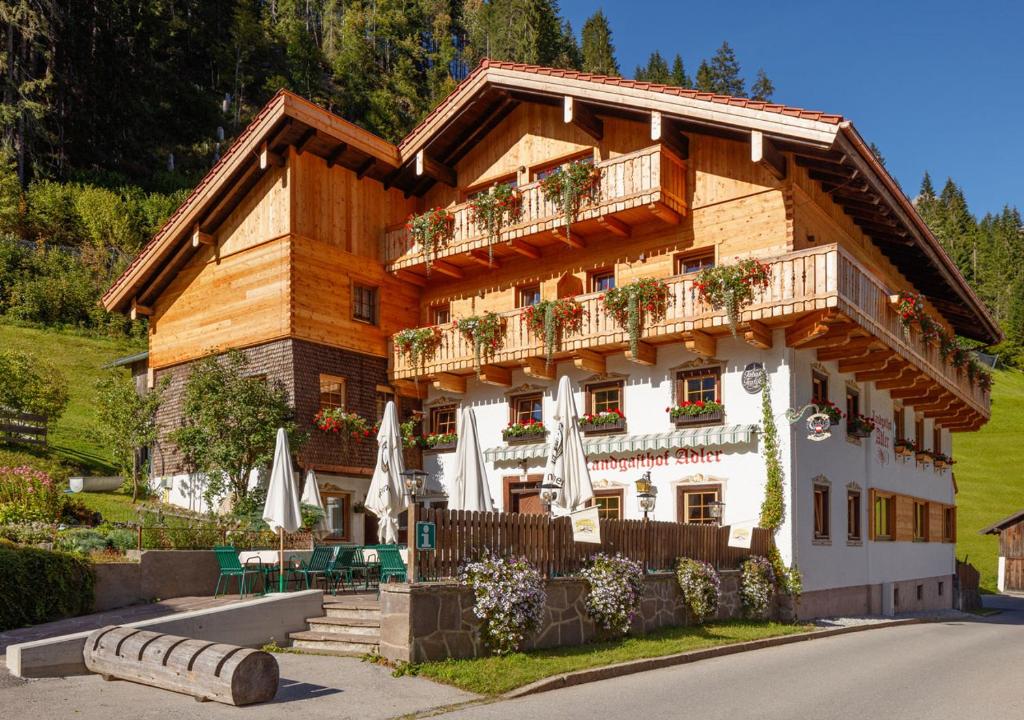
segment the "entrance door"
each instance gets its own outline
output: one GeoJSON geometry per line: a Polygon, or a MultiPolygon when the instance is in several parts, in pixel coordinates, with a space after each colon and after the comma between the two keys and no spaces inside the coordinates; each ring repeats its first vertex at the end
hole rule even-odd
{"type": "Polygon", "coordinates": [[[540,475],[530,475],[524,481],[522,476],[510,476],[505,478],[505,511],[514,513],[531,514],[546,514],[546,510],[540,498],[539,486],[542,479],[540,475]]]}

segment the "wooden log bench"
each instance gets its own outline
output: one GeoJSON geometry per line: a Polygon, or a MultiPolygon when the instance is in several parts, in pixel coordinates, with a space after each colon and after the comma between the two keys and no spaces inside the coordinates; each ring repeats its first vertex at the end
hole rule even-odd
{"type": "Polygon", "coordinates": [[[83,652],[86,668],[107,680],[122,679],[194,696],[199,701],[214,701],[239,706],[273,700],[278,688],[279,669],[276,659],[267,652],[252,649],[119,626],[108,626],[96,630],[89,635],[83,652]]]}

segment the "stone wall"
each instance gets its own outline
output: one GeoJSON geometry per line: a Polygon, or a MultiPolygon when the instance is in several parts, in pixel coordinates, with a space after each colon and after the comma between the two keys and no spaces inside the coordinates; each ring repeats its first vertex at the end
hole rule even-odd
{"type": "MultiPolygon", "coordinates": [[[[141,552],[131,551],[130,555],[138,561],[121,563],[99,563],[94,566],[96,575],[94,611],[98,612],[156,600],[178,597],[213,595],[220,569],[215,554],[209,550],[147,550],[141,552]]],[[[226,593],[237,592],[237,582],[233,579],[226,593]]]]}
{"type": "MultiPolygon", "coordinates": [[[[392,661],[419,662],[449,658],[469,658],[488,654],[479,635],[480,623],[473,613],[474,596],[468,588],[452,583],[422,583],[418,584],[382,584],[381,589],[381,655],[392,661]]],[[[524,644],[526,649],[580,645],[598,638],[597,629],[584,608],[588,583],[578,578],[555,578],[547,581],[547,598],[543,620],[537,633],[524,644]]],[[[687,625],[691,622],[674,574],[647,575],[638,616],[634,619],[631,634],[644,634],[662,627],[687,625]]],[[[738,571],[724,571],[721,575],[721,597],[718,619],[732,619],[741,615],[738,571]]]]}

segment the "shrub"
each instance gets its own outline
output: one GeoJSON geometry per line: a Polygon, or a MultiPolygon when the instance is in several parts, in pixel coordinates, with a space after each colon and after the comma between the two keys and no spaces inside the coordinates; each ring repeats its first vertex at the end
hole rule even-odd
{"type": "Polygon", "coordinates": [[[8,541],[0,540],[0,565],[4,570],[4,582],[0,584],[0,632],[16,628],[90,612],[94,600],[94,575],[91,564],[83,558],[64,553],[14,545],[8,541]]]}
{"type": "Polygon", "coordinates": [[[543,580],[538,570],[523,557],[513,558],[503,558],[489,553],[482,560],[466,563],[460,571],[460,581],[472,589],[475,597],[474,613],[482,622],[482,635],[487,646],[496,654],[501,655],[515,652],[526,637],[537,629],[543,616],[546,597],[543,580]]]}
{"type": "Polygon", "coordinates": [[[107,536],[98,530],[90,528],[73,528],[59,532],[55,544],[55,548],[65,552],[86,555],[98,551],[104,551],[110,548],[107,536]]]}
{"type": "Polygon", "coordinates": [[[628,632],[632,621],[638,610],[642,595],[643,581],[643,569],[640,563],[624,557],[620,552],[613,556],[602,553],[593,556],[591,565],[582,571],[581,576],[589,583],[590,591],[586,599],[586,608],[590,616],[600,628],[614,634],[624,635],[628,632]]]}
{"type": "Polygon", "coordinates": [[[753,556],[744,562],[741,567],[740,596],[744,610],[748,617],[755,618],[763,618],[767,615],[775,583],[775,577],[771,563],[768,559],[762,556],[753,556]]]}
{"type": "Polygon", "coordinates": [[[48,474],[28,467],[0,467],[0,523],[41,521],[54,523],[60,519],[65,501],[62,489],[48,474]]]}
{"type": "Polygon", "coordinates": [[[8,408],[16,411],[46,415],[51,425],[59,418],[69,402],[68,383],[63,374],[48,362],[29,353],[10,350],[0,351],[0,407],[8,408]]]}
{"type": "Polygon", "coordinates": [[[708,562],[686,558],[680,558],[677,565],[676,576],[688,608],[698,624],[703,623],[706,618],[711,617],[717,613],[720,595],[720,576],[713,566],[708,562]]]}
{"type": "Polygon", "coordinates": [[[53,542],[55,538],[56,531],[54,526],[43,523],[35,523],[8,524],[0,525],[0,538],[16,544],[31,545],[35,544],[53,542]]]}

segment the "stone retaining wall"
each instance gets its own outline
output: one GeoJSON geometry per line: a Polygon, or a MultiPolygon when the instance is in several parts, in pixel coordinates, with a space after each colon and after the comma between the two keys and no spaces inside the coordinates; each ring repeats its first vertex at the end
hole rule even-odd
{"type": "MultiPolygon", "coordinates": [[[[480,622],[473,613],[474,596],[468,588],[453,583],[389,584],[381,585],[381,654],[390,661],[421,662],[449,658],[469,658],[488,654],[479,635],[480,622]]],[[[578,578],[555,578],[547,581],[547,598],[544,615],[539,631],[526,642],[525,649],[580,645],[598,638],[597,629],[584,608],[588,583],[578,578]]],[[[631,634],[644,634],[662,627],[687,625],[691,622],[674,574],[647,575],[639,612],[633,623],[631,634]]],[[[739,571],[722,571],[721,576],[721,597],[717,619],[730,619],[740,617],[739,571]]]]}
{"type": "MultiPolygon", "coordinates": [[[[98,612],[156,600],[178,597],[213,595],[220,568],[212,550],[146,550],[141,552],[131,550],[128,555],[136,562],[116,563],[99,563],[94,565],[96,578],[94,612],[98,612]]],[[[238,593],[236,580],[231,580],[227,593],[238,593]]]]}

